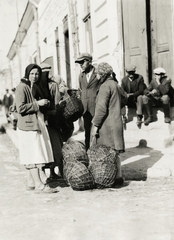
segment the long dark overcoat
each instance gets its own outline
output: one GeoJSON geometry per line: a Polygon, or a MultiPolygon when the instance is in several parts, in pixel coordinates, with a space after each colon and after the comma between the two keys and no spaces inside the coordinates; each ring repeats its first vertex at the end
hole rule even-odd
{"type": "Polygon", "coordinates": [[[96,103],[95,114],[93,119],[92,122],[95,126],[99,127],[99,138],[97,138],[97,144],[102,144],[108,146],[109,146],[115,149],[119,152],[124,152],[125,147],[124,142],[123,131],[123,127],[121,115],[121,105],[120,100],[121,102],[120,94],[117,83],[110,77],[100,86],[100,88],[97,96],[96,103]]]}

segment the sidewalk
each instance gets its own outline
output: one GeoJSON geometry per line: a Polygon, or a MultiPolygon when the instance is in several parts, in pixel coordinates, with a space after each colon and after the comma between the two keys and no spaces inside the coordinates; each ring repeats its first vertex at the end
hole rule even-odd
{"type": "MultiPolygon", "coordinates": [[[[171,125],[165,124],[161,121],[153,123],[145,128],[142,125],[142,129],[137,129],[135,119],[133,121],[127,124],[127,129],[124,133],[125,137],[125,142],[126,150],[124,154],[121,154],[122,160],[122,168],[123,176],[128,180],[144,180],[148,178],[170,177],[174,175],[174,148],[173,133],[171,129],[173,129],[174,124],[173,120],[171,125]]],[[[17,132],[12,128],[12,124],[6,124],[6,120],[4,115],[2,111],[0,111],[0,125],[4,125],[6,132],[17,149],[18,147],[18,143],[17,132]]],[[[75,131],[76,131],[72,137],[75,140],[80,141],[84,141],[84,132],[78,132],[75,126],[75,131]]]]}

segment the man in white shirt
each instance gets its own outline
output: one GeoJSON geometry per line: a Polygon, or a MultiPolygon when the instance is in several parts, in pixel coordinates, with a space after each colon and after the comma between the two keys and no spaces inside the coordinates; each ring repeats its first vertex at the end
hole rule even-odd
{"type": "Polygon", "coordinates": [[[92,64],[92,56],[88,53],[83,53],[76,59],[75,63],[78,63],[80,66],[82,71],[79,76],[79,87],[81,90],[81,99],[83,104],[84,110],[83,116],[85,133],[85,141],[86,149],[87,151],[90,145],[90,135],[92,123],[91,122],[94,115],[95,107],[96,94],[98,89],[99,89],[100,84],[98,80],[96,75],[94,66],[92,64]]]}

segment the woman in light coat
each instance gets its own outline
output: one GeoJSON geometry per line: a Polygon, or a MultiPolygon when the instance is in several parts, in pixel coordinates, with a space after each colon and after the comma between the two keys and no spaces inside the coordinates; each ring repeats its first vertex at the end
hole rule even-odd
{"type": "MultiPolygon", "coordinates": [[[[100,145],[105,145],[115,149],[119,156],[119,154],[125,151],[125,147],[123,133],[123,127],[121,115],[121,98],[119,89],[117,83],[113,77],[112,78],[113,71],[112,67],[107,63],[104,62],[99,64],[96,70],[97,74],[97,79],[100,81],[101,85],[98,92],[96,102],[95,110],[95,114],[92,121],[93,125],[92,131],[92,135],[96,137],[96,143],[100,145]]],[[[118,157],[118,169],[117,178],[122,180],[121,166],[121,162],[120,157],[118,157]]]]}
{"type": "Polygon", "coordinates": [[[17,130],[19,142],[19,150],[20,164],[24,165],[27,171],[27,190],[34,190],[38,192],[54,192],[49,186],[45,185],[40,176],[41,169],[46,163],[53,162],[53,155],[50,142],[49,136],[46,127],[39,109],[42,106],[47,106],[50,102],[46,99],[36,101],[33,97],[32,93],[32,89],[34,89],[35,83],[40,80],[41,74],[41,68],[35,64],[31,64],[27,66],[25,72],[25,76],[20,82],[16,88],[15,96],[15,100],[16,108],[18,115],[17,130]]]}

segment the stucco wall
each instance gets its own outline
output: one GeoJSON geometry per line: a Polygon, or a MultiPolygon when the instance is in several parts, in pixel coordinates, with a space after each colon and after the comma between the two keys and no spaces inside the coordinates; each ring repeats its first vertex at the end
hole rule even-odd
{"type": "Polygon", "coordinates": [[[56,44],[55,32],[56,28],[58,28],[58,32],[60,55],[61,63],[60,61],[61,75],[66,81],[65,56],[65,46],[64,42],[63,25],[63,21],[64,17],[68,14],[68,1],[66,0],[51,0],[49,1],[41,0],[38,7],[39,28],[40,38],[39,37],[40,42],[41,62],[50,57],[53,56],[54,72],[55,74],[58,73],[57,68],[56,44]],[[45,40],[46,42],[43,41],[45,40]]]}

